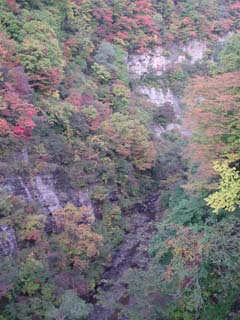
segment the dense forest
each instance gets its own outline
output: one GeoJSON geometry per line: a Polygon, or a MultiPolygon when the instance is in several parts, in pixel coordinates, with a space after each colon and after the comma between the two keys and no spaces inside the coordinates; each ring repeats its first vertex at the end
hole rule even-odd
{"type": "Polygon", "coordinates": [[[0,320],[235,320],[240,319],[240,53],[240,1],[234,0],[0,0],[0,320]]]}

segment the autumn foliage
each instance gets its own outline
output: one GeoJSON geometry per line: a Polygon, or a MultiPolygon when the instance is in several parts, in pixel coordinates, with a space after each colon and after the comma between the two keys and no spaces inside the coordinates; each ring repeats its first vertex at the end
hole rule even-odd
{"type": "Polygon", "coordinates": [[[105,133],[116,152],[125,157],[131,159],[133,163],[139,170],[143,170],[151,168],[156,157],[156,150],[154,145],[152,141],[150,141],[148,133],[146,128],[140,123],[137,120],[129,118],[126,116],[119,113],[116,113],[112,116],[111,121],[107,120],[103,125],[103,129],[105,133]]]}
{"type": "Polygon", "coordinates": [[[228,154],[236,155],[239,150],[238,142],[239,132],[238,122],[240,117],[239,102],[239,85],[240,71],[227,73],[213,77],[198,77],[194,79],[185,91],[185,101],[188,107],[185,117],[186,128],[192,132],[189,143],[185,152],[189,155],[193,162],[198,164],[197,176],[200,180],[205,179],[213,174],[212,164],[214,160],[226,158],[228,154]]]}
{"type": "Polygon", "coordinates": [[[26,138],[30,136],[35,126],[33,118],[37,113],[37,111],[32,104],[28,103],[24,98],[22,98],[11,83],[5,83],[4,89],[0,90],[0,93],[2,97],[0,114],[2,118],[1,121],[3,128],[1,128],[1,133],[4,135],[13,135],[13,136],[26,138]]]}
{"type": "Polygon", "coordinates": [[[97,234],[94,230],[93,224],[95,219],[92,213],[90,212],[88,207],[84,207],[77,208],[72,204],[68,203],[65,208],[55,211],[54,215],[56,223],[57,229],[56,239],[57,239],[60,245],[62,245],[69,259],[69,263],[84,269],[88,266],[89,262],[99,254],[99,249],[102,243],[103,239],[101,235],[97,234]]]}
{"type": "Polygon", "coordinates": [[[239,206],[239,82],[240,74],[239,1],[231,0],[0,0],[0,280],[0,320],[55,319],[87,319],[90,309],[87,302],[102,303],[103,298],[96,296],[99,287],[100,295],[111,291],[111,274],[122,279],[116,284],[122,296],[118,296],[116,317],[122,317],[121,301],[132,304],[125,316],[130,319],[173,319],[177,320],[210,319],[226,320],[232,310],[225,315],[200,314],[207,303],[217,305],[218,301],[224,304],[228,294],[239,290],[239,229],[234,220],[229,226],[226,219],[214,234],[214,227],[228,211],[237,211],[239,206]],[[161,89],[163,93],[158,105],[140,93],[142,87],[161,89]],[[186,114],[183,120],[168,99],[182,105],[181,95],[188,82],[185,94],[186,114]],[[203,45],[204,58],[195,62],[195,53],[190,57],[190,49],[195,50],[195,43],[203,45]],[[184,183],[188,179],[191,195],[175,185],[184,183]],[[132,288],[126,283],[127,269],[132,269],[132,288]],[[143,71],[145,64],[147,70],[139,78],[132,73],[133,69],[143,71]],[[163,299],[174,311],[165,312],[163,299]],[[190,133],[187,139],[182,139],[180,131],[190,133]],[[156,224],[164,210],[158,233],[156,224]],[[134,282],[139,270],[140,282],[134,282]],[[156,235],[156,240],[150,241],[152,234],[156,235]],[[216,217],[212,210],[221,213],[216,217]],[[139,307],[144,312],[134,312],[139,307]],[[205,190],[211,186],[211,193],[205,190]]]}

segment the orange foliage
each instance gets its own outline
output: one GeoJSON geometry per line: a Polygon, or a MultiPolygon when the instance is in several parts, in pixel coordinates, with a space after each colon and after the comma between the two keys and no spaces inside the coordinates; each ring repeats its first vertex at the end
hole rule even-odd
{"type": "Polygon", "coordinates": [[[190,83],[185,92],[185,101],[187,105],[187,109],[184,122],[187,130],[191,130],[192,134],[189,140],[189,143],[184,153],[190,157],[193,163],[197,163],[199,165],[196,176],[200,180],[204,180],[213,174],[212,166],[213,160],[224,158],[227,153],[236,153],[236,148],[235,144],[229,145],[229,140],[234,138],[236,134],[236,124],[240,117],[239,102],[239,95],[236,90],[239,86],[240,71],[222,74],[212,78],[208,77],[197,77],[190,83]]]}

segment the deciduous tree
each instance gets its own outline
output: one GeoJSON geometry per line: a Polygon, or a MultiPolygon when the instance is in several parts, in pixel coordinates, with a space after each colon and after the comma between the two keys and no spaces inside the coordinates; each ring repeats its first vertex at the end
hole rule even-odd
{"type": "Polygon", "coordinates": [[[97,257],[99,253],[99,249],[102,243],[103,239],[101,235],[97,234],[94,230],[93,223],[95,219],[93,215],[88,208],[83,206],[79,208],[75,207],[74,205],[69,203],[65,208],[55,211],[54,215],[58,231],[55,236],[66,253],[69,259],[69,263],[82,268],[86,268],[91,260],[97,257]]]}
{"type": "Polygon", "coordinates": [[[186,128],[192,132],[187,148],[185,151],[194,163],[198,165],[196,176],[200,182],[214,174],[212,167],[214,160],[223,159],[233,155],[239,154],[239,134],[240,136],[239,125],[240,112],[239,105],[239,85],[240,71],[222,74],[214,77],[197,77],[190,83],[185,92],[185,101],[188,107],[185,117],[186,128]]]}

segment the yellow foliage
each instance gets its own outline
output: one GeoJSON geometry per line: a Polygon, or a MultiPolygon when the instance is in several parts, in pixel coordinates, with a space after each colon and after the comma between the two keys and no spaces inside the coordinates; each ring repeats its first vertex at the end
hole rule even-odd
{"type": "Polygon", "coordinates": [[[58,229],[59,229],[60,233],[56,235],[56,238],[66,251],[70,262],[82,268],[86,268],[90,260],[95,257],[99,254],[99,248],[103,241],[103,237],[100,235],[94,232],[93,222],[95,221],[94,215],[90,212],[88,207],[84,206],[77,208],[72,203],[68,203],[65,208],[55,211],[54,215],[58,229]]]}
{"type": "Polygon", "coordinates": [[[213,210],[217,214],[221,208],[227,211],[232,212],[236,209],[236,207],[240,205],[240,176],[235,167],[231,168],[230,169],[228,161],[225,161],[222,163],[217,162],[215,162],[213,167],[216,172],[220,175],[220,183],[217,189],[217,191],[212,194],[205,199],[207,203],[213,210]]]}

